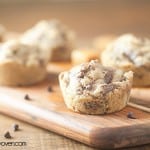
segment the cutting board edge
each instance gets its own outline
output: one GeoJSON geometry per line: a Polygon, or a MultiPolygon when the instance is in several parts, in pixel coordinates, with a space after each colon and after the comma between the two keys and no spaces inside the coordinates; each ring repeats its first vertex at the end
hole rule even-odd
{"type": "Polygon", "coordinates": [[[150,144],[150,130],[148,130],[149,128],[150,121],[148,122],[139,124],[139,125],[126,126],[122,127],[118,127],[112,128],[113,127],[107,128],[100,128],[99,130],[99,127],[91,131],[90,134],[89,139],[90,137],[90,146],[98,148],[113,149],[119,148],[132,147],[146,144],[150,144]],[[137,136],[136,137],[134,133],[137,132],[137,136]],[[108,142],[108,138],[110,141],[112,142],[108,142]],[[127,142],[122,142],[125,141],[127,142]],[[134,139],[133,137],[134,135],[134,139]]]}
{"type": "MultiPolygon", "coordinates": [[[[149,141],[150,134],[150,130],[148,133],[149,123],[150,122],[145,122],[147,123],[141,123],[140,125],[136,125],[120,127],[114,127],[104,128],[98,127],[94,129],[91,130],[88,137],[90,138],[87,140],[82,139],[80,138],[76,138],[76,136],[71,136],[72,134],[67,133],[67,129],[66,131],[65,127],[63,132],[59,132],[49,128],[50,129],[43,127],[43,128],[52,132],[54,132],[58,134],[75,140],[79,142],[81,142],[92,147],[106,149],[110,149],[130,147],[138,146],[139,145],[150,144],[150,139],[149,141]],[[135,129],[138,130],[137,138],[131,131],[134,131],[135,133],[135,129]],[[134,141],[131,142],[132,138],[133,140],[133,134],[134,136],[134,141]],[[111,142],[107,142],[109,138],[111,142]],[[126,141],[126,143],[124,143],[121,141],[126,141]],[[124,131],[124,130],[129,132],[121,132],[124,131]],[[124,138],[120,138],[124,136],[124,138]],[[127,138],[125,137],[129,137],[129,139],[127,138]],[[112,131],[113,128],[113,133],[112,131]],[[142,141],[141,139],[142,137],[142,141]]],[[[15,117],[15,116],[2,111],[0,111],[2,113],[6,115],[20,120],[36,126],[41,127],[41,125],[36,122],[30,120],[24,119],[21,117],[15,117]]],[[[76,132],[78,134],[76,130],[72,130],[72,132],[76,132]]]]}

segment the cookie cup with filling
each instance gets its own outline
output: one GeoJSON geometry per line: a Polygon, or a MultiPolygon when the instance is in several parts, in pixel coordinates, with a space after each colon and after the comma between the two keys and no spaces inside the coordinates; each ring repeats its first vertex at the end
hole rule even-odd
{"type": "Polygon", "coordinates": [[[69,61],[71,58],[71,53],[73,49],[75,46],[75,33],[71,30],[65,25],[59,21],[54,19],[52,20],[43,20],[39,22],[34,26],[30,29],[25,32],[21,37],[21,41],[26,44],[34,44],[38,45],[41,49],[43,51],[49,55],[49,61],[55,62],[56,61],[69,61]]]}
{"type": "Polygon", "coordinates": [[[130,96],[130,92],[132,84],[133,75],[132,71],[126,72],[125,73],[122,71],[107,67],[103,67],[97,60],[93,60],[88,63],[84,63],[75,67],[68,71],[60,73],[59,78],[59,80],[60,86],[65,103],[68,108],[76,112],[87,114],[104,114],[111,113],[119,111],[125,107],[126,106],[130,96]]]}
{"type": "Polygon", "coordinates": [[[16,40],[12,40],[5,43],[1,46],[0,55],[0,85],[17,86],[29,85],[37,83],[41,81],[45,78],[47,73],[46,69],[46,65],[48,61],[48,60],[44,54],[42,54],[38,47],[29,45],[22,44],[20,41],[16,40]]]}

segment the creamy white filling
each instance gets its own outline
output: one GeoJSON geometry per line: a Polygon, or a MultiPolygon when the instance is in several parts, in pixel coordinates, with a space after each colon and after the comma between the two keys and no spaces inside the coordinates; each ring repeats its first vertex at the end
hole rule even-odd
{"type": "Polygon", "coordinates": [[[35,65],[40,65],[38,64],[44,65],[48,62],[48,58],[47,57],[45,53],[44,55],[44,51],[43,53],[37,46],[22,44],[20,41],[12,40],[10,41],[9,41],[1,45],[0,52],[0,60],[1,62],[6,61],[15,61],[26,65],[30,65],[34,64],[35,65]]]}

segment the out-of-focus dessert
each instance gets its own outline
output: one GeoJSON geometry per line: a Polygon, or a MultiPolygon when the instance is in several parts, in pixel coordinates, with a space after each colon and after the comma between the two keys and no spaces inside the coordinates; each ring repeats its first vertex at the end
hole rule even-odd
{"type": "Polygon", "coordinates": [[[29,85],[40,82],[41,81],[45,78],[47,73],[46,70],[46,66],[48,62],[48,58],[47,60],[45,54],[41,53],[41,51],[38,47],[34,45],[34,46],[22,44],[20,41],[16,40],[12,40],[2,44],[0,48],[0,85],[11,85],[16,86],[25,85],[29,85]]]}
{"type": "Polygon", "coordinates": [[[75,35],[73,31],[72,31],[66,26],[57,20],[44,20],[37,23],[37,24],[23,34],[21,38],[21,41],[26,44],[37,45],[48,55],[49,55],[49,60],[52,61],[67,61],[71,59],[71,52],[73,49],[75,45],[75,35]]]}
{"type": "Polygon", "coordinates": [[[110,45],[106,48],[106,50],[102,53],[101,58],[102,64],[105,66],[112,66],[116,68],[119,68],[125,71],[127,71],[131,70],[134,72],[134,76],[133,85],[136,86],[149,86],[150,84],[150,39],[146,38],[139,38],[132,34],[126,34],[121,36],[117,39],[110,45]]]}

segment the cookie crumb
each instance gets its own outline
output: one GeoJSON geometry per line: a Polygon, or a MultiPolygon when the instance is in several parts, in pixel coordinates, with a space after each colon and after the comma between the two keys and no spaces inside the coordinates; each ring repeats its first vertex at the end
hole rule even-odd
{"type": "Polygon", "coordinates": [[[27,93],[24,98],[26,100],[31,100],[31,99],[27,93]]]}
{"type": "Polygon", "coordinates": [[[128,112],[127,117],[131,119],[138,119],[134,116],[133,112],[128,112]]]}
{"type": "Polygon", "coordinates": [[[9,131],[7,131],[4,135],[4,137],[8,139],[12,138],[9,131]]]}

